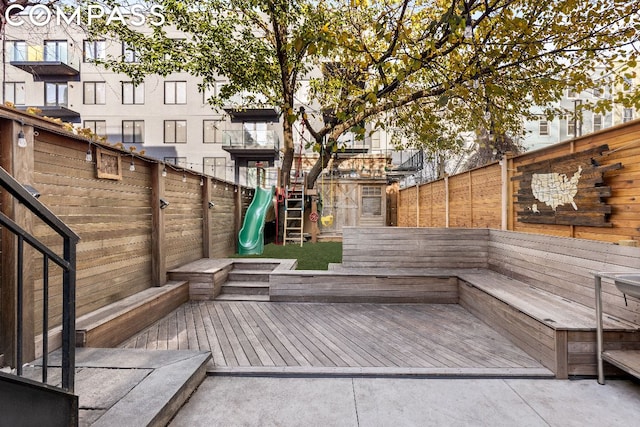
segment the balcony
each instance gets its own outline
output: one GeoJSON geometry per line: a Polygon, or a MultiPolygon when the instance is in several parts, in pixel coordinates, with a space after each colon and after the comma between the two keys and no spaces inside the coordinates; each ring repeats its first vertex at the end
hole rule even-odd
{"type": "Polygon", "coordinates": [[[232,123],[249,122],[279,122],[280,112],[278,108],[267,104],[266,98],[262,95],[249,92],[244,92],[234,96],[229,99],[223,108],[226,113],[230,116],[232,123]]]}
{"type": "Polygon", "coordinates": [[[232,160],[241,162],[249,160],[256,161],[267,161],[272,162],[278,158],[279,152],[279,138],[277,133],[272,130],[231,130],[223,131],[223,135],[222,148],[231,154],[232,160]]]}
{"type": "MultiPolygon", "coordinates": [[[[59,105],[54,105],[52,106],[40,106],[36,107],[41,111],[37,115],[44,117],[57,118],[62,120],[62,121],[74,123],[81,123],[81,115],[77,112],[70,109],[65,106],[59,105]]],[[[22,106],[16,106],[17,110],[26,111],[30,107],[22,106]]]]}
{"type": "Polygon", "coordinates": [[[15,67],[32,74],[34,81],[59,82],[80,81],[80,63],[79,58],[75,58],[67,52],[66,47],[55,46],[55,49],[46,45],[44,46],[33,46],[23,47],[14,51],[9,63],[15,67]]]}

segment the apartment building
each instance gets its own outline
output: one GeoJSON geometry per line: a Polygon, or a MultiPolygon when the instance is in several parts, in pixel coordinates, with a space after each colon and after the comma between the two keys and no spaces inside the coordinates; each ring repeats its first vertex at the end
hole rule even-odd
{"type": "Polygon", "coordinates": [[[638,115],[634,108],[629,108],[617,103],[612,103],[612,108],[604,113],[598,113],[590,111],[583,111],[580,115],[575,112],[580,110],[581,105],[592,104],[602,100],[614,100],[618,91],[629,91],[636,87],[640,84],[640,77],[626,79],[624,85],[616,87],[606,82],[606,78],[602,79],[602,85],[580,92],[570,89],[565,90],[564,97],[553,106],[567,113],[556,117],[550,120],[543,114],[543,108],[539,107],[532,113],[537,114],[537,120],[525,121],[525,129],[526,133],[523,139],[523,145],[527,151],[537,149],[563,141],[594,132],[636,119],[638,115]]]}
{"type": "MultiPolygon", "coordinates": [[[[280,113],[276,107],[237,108],[242,99],[239,95],[218,111],[207,103],[207,99],[225,84],[224,77],[205,93],[199,90],[200,79],[186,73],[174,73],[165,78],[155,75],[147,76],[141,84],[135,86],[126,75],[116,73],[94,63],[96,59],[123,57],[126,62],[137,62],[137,52],[118,40],[89,40],[85,32],[73,24],[59,25],[53,21],[47,26],[24,25],[19,27],[7,26],[4,44],[4,58],[2,66],[2,101],[11,103],[20,109],[36,107],[42,110],[42,115],[61,119],[105,137],[109,143],[121,142],[126,146],[168,163],[200,171],[212,176],[249,185],[255,184],[257,165],[266,168],[270,184],[275,184],[281,152],[282,130],[280,113]]],[[[341,138],[347,153],[363,154],[383,154],[394,158],[399,165],[408,156],[394,151],[389,133],[377,132],[362,141],[347,133],[341,138]]],[[[296,101],[320,121],[322,114],[313,108],[307,96],[309,81],[302,81],[296,101]]],[[[305,133],[300,124],[295,124],[294,141],[305,152],[305,133]]]]}

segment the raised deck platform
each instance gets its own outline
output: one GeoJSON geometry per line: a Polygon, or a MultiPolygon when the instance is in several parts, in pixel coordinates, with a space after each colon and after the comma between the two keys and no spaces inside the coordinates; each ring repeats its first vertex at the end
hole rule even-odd
{"type": "Polygon", "coordinates": [[[208,374],[223,375],[417,376],[476,377],[553,377],[553,373],[458,305],[430,304],[330,304],[191,301],[123,344],[124,348],[211,350],[214,363],[208,365],[208,374]]]}

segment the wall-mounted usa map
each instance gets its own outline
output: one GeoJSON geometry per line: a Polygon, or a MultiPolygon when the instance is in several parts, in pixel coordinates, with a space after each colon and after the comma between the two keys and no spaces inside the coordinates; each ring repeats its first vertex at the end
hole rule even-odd
{"type": "Polygon", "coordinates": [[[519,174],[511,179],[520,183],[516,198],[517,220],[521,222],[547,224],[595,226],[611,226],[608,220],[612,208],[604,202],[602,198],[611,197],[611,188],[605,185],[604,173],[622,168],[620,163],[601,166],[603,154],[608,150],[607,144],[596,148],[518,167],[519,174]]]}

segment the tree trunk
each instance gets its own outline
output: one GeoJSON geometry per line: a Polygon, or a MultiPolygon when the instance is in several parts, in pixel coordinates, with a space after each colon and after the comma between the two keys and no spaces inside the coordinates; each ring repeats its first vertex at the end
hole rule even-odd
{"type": "Polygon", "coordinates": [[[281,183],[285,186],[289,185],[295,149],[293,141],[293,128],[287,117],[285,117],[283,123],[283,160],[281,170],[281,183]]]}
{"type": "Polygon", "coordinates": [[[322,172],[327,166],[331,158],[332,154],[332,144],[327,146],[322,146],[321,155],[311,169],[307,177],[307,188],[313,188],[317,180],[322,172]]]}

